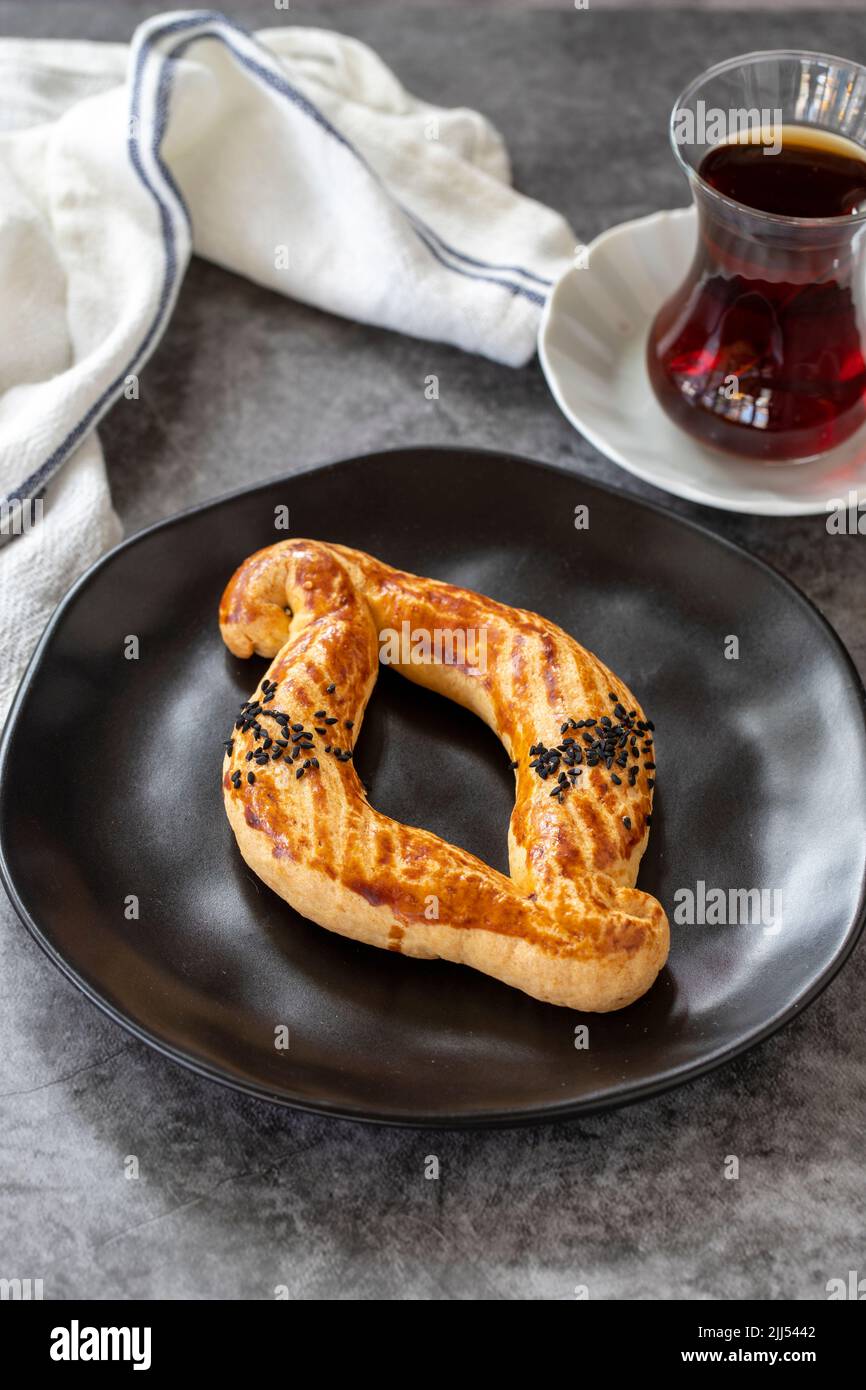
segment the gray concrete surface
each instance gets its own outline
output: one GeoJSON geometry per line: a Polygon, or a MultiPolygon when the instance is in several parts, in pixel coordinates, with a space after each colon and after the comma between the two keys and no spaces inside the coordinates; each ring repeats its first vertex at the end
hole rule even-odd
{"type": "MultiPolygon", "coordinates": [[[[818,1003],[786,1031],[726,1069],[658,1100],[578,1123],[508,1132],[444,1134],[381,1130],[276,1110],[197,1079],[150,1052],[96,1012],[49,964],[3,902],[0,906],[0,1275],[45,1279],[45,1297],[269,1298],[280,1284],[295,1298],[568,1299],[585,1283],[592,1298],[823,1299],[827,1278],[866,1268],[863,1159],[866,1086],[866,953],[861,949],[818,1003]],[[740,1181],[724,1181],[723,1160],[730,1153],[740,1158],[740,1181]],[[439,1182],[424,1181],[424,1159],[434,1153],[441,1162],[439,1182]],[[141,1163],[137,1182],[123,1176],[128,1154],[141,1163]]],[[[141,402],[119,404],[101,430],[116,502],[129,531],[250,480],[358,451],[407,443],[455,441],[512,449],[556,461],[635,493],[663,499],[607,462],[569,428],[552,403],[536,363],[519,373],[453,351],[353,325],[273,296],[211,266],[194,262],[169,331],[145,373],[141,402]],[[442,397],[435,408],[422,397],[424,376],[439,375],[442,397]]],[[[617,221],[686,200],[663,135],[669,101],[692,73],[738,49],[811,45],[866,61],[866,31],[858,14],[630,13],[600,7],[551,13],[443,8],[400,14],[389,8],[293,6],[290,20],[346,29],[375,46],[412,89],[438,103],[476,105],[506,132],[520,188],[564,210],[584,240],[617,221]]],[[[730,516],[675,501],[671,505],[774,562],[819,604],[866,672],[865,540],[827,538],[822,519],[774,520],[730,516]]],[[[0,32],[124,39],[136,20],[162,6],[87,0],[0,3],[0,32]]],[[[227,8],[254,28],[286,20],[263,2],[227,8]]]]}

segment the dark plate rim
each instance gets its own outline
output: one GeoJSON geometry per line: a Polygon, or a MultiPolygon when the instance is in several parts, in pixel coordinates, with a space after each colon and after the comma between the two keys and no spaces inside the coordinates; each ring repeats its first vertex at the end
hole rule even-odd
{"type": "Polygon", "coordinates": [[[782,1029],[820,996],[846,963],[866,926],[866,872],[862,880],[857,912],[833,957],[805,990],[778,1013],[734,1043],[720,1047],[697,1062],[686,1062],[660,1072],[651,1079],[557,1105],[433,1114],[310,1101],[304,1097],[279,1093],[240,1077],[231,1076],[135,1023],[97,992],[58,951],[25,906],[18,893],[8,860],[4,831],[7,799],[6,766],[16,726],[53,636],[72,603],[114,558],[155,532],[168,529],[202,513],[316,472],[330,472],[397,455],[462,454],[484,463],[507,460],[570,479],[619,501],[627,501],[697,534],[747,561],[795,598],[824,632],[851,679],[858,699],[866,745],[866,687],[844,643],[815,603],[789,578],[769,562],[715,532],[701,522],[682,516],[661,504],[587,477],[571,468],[503,450],[451,444],[423,444],[390,448],[313,464],[203,501],[139,530],[116,544],[83,572],[60,601],[48,621],[22,677],[0,735],[0,880],[20,920],[51,961],[94,1005],[126,1031],[168,1059],[206,1079],[271,1104],[338,1119],[403,1128],[444,1130],[519,1127],[579,1118],[651,1098],[704,1075],[753,1049],[782,1029]]]}

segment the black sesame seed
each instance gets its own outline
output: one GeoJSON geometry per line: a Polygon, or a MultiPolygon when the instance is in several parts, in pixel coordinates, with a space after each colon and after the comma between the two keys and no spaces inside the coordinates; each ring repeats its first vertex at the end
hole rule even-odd
{"type": "Polygon", "coordinates": [[[247,775],[247,780],[250,785],[254,784],[256,779],[255,780],[255,775],[251,770],[247,775]]]}
{"type": "Polygon", "coordinates": [[[656,763],[649,761],[644,764],[646,769],[651,770],[656,770],[656,763]]]}
{"type": "Polygon", "coordinates": [[[569,721],[567,720],[561,724],[560,730],[560,734],[563,735],[568,731],[569,727],[569,721]]]}
{"type": "Polygon", "coordinates": [[[314,758],[310,760],[310,765],[314,768],[319,769],[319,764],[318,759],[314,758]]]}
{"type": "Polygon", "coordinates": [[[319,727],[315,727],[314,732],[320,736],[324,736],[326,732],[325,728],[319,727]]]}
{"type": "Polygon", "coordinates": [[[622,779],[617,775],[612,773],[611,778],[612,782],[616,785],[621,785],[622,779]]]}
{"type": "Polygon", "coordinates": [[[630,830],[632,827],[631,819],[627,816],[622,818],[622,822],[626,828],[630,830]]]}
{"type": "Polygon", "coordinates": [[[616,702],[618,701],[618,696],[612,692],[608,692],[609,697],[611,701],[616,702]]]}
{"type": "Polygon", "coordinates": [[[321,710],[314,713],[314,718],[319,719],[325,719],[327,711],[321,710]]]}
{"type": "Polygon", "coordinates": [[[351,730],[354,726],[354,722],[350,720],[344,721],[345,728],[351,730]]]}
{"type": "Polygon", "coordinates": [[[329,717],[325,719],[325,725],[335,725],[338,721],[336,717],[329,717]]]}
{"type": "Polygon", "coordinates": [[[512,770],[517,768],[519,764],[517,760],[510,760],[510,767],[512,770]]]}
{"type": "Polygon", "coordinates": [[[326,693],[333,694],[336,688],[335,684],[331,683],[326,688],[326,693]]]}
{"type": "Polygon", "coordinates": [[[297,770],[296,775],[296,779],[301,779],[304,774],[304,768],[303,766],[297,770]]]}

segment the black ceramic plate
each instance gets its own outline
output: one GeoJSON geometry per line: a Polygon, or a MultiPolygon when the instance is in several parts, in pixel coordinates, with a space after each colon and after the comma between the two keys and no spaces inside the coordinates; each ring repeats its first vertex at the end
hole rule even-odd
{"type": "MultiPolygon", "coordinates": [[[[698,1075],[768,1036],[813,999],[847,957],[863,923],[866,790],[864,691],[844,649],[816,610],[778,574],[704,530],[554,468],[512,457],[460,450],[417,449],[354,459],[249,490],[180,516],[130,539],[90,570],[65,599],[47,629],[14,706],[0,752],[0,842],[5,883],[24,921],[55,962],[115,1019],[177,1061],[258,1096],[327,1113],[398,1123],[462,1124],[550,1118],[633,1100],[698,1075]],[[219,596],[233,569],[249,552],[286,535],[273,527],[279,505],[290,507],[291,532],[359,546],[394,564],[542,612],[600,655],[637,691],[657,725],[658,796],[640,886],[661,898],[673,921],[670,964],[647,997],[618,1015],[583,1016],[542,1004],[474,972],[443,963],[413,961],[336,937],[303,920],[252,876],[237,851],[221,805],[221,749],[237,706],[257,684],[266,663],[237,661],[222,646],[215,618],[219,596]],[[677,925],[674,908],[710,889],[764,890],[766,912],[750,899],[750,924],[677,925]],[[589,1023],[589,1049],[575,1047],[575,1026],[589,1023]],[[289,1050],[275,1049],[275,1026],[289,1028],[289,1050]],[[579,504],[589,508],[589,529],[574,527],[579,504]],[[139,638],[139,659],[124,658],[129,635],[139,638]],[[139,899],[138,921],[124,915],[129,894],[139,899]],[[730,635],[739,639],[739,659],[724,655],[730,635]]],[[[494,736],[468,713],[384,670],[359,739],[356,764],[376,807],[401,821],[425,826],[507,873],[506,834],[513,796],[512,774],[494,736]]]]}

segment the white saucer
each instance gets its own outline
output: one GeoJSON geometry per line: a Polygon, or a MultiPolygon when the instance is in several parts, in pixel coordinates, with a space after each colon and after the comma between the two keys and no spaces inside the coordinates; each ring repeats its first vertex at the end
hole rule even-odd
{"type": "Polygon", "coordinates": [[[770,466],[742,462],[701,446],[680,430],[666,417],[651,389],[644,361],[646,337],[656,310],[681,281],[691,261],[697,230],[693,208],[662,212],[612,228],[598,237],[558,282],[547,302],[539,332],[539,357],[551,391],[566,417],[596,448],[627,470],[660,488],[690,500],[728,510],[765,515],[807,515],[827,512],[834,499],[866,501],[866,426],[821,459],[800,465],[770,466]]]}

